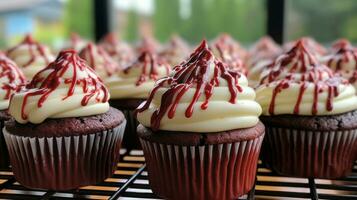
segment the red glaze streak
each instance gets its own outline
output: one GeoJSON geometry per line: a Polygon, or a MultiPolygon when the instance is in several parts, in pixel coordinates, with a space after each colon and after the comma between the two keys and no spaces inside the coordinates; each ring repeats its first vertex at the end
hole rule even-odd
{"type": "Polygon", "coordinates": [[[23,45],[27,45],[29,46],[29,50],[30,58],[28,62],[22,66],[19,67],[26,67],[30,65],[34,62],[35,62],[38,55],[42,57],[48,65],[50,61],[47,54],[46,53],[45,47],[33,39],[31,35],[29,34],[27,35],[26,35],[24,39],[21,43],[14,47],[8,50],[7,53],[8,56],[14,51],[18,48],[23,45]]]}
{"type": "Polygon", "coordinates": [[[89,100],[94,97],[97,102],[107,102],[109,97],[107,88],[104,85],[101,79],[95,75],[94,71],[89,67],[87,66],[86,62],[82,59],[76,54],[75,50],[65,50],[60,52],[56,60],[51,63],[45,68],[37,73],[34,77],[31,82],[26,85],[26,89],[28,90],[25,95],[22,105],[21,112],[23,120],[28,119],[24,111],[27,103],[28,98],[32,96],[41,96],[37,104],[39,108],[43,105],[49,95],[53,92],[59,87],[61,83],[68,84],[68,90],[67,95],[62,99],[64,100],[74,94],[75,87],[78,85],[82,85],[83,92],[85,95],[82,100],[81,103],[82,106],[86,106],[89,100]],[[69,71],[73,71],[73,74],[71,78],[62,77],[69,71]],[[86,77],[79,77],[78,74],[79,72],[86,73],[86,77]],[[48,74],[47,77],[43,77],[43,74],[48,74]],[[101,92],[103,92],[103,97],[100,97],[101,92]]]}
{"type": "Polygon", "coordinates": [[[5,100],[10,99],[11,95],[15,92],[19,90],[21,85],[25,84],[25,77],[21,71],[14,62],[5,56],[4,54],[0,53],[0,78],[1,80],[5,78],[7,78],[1,84],[1,88],[6,91],[6,94],[4,98],[5,100]]]}
{"type": "Polygon", "coordinates": [[[103,48],[92,43],[88,43],[81,51],[79,55],[82,59],[86,60],[90,67],[96,71],[101,69],[97,69],[100,67],[104,68],[108,76],[111,76],[119,67],[115,61],[111,59],[111,58],[103,48]],[[96,66],[97,61],[95,60],[99,59],[103,60],[101,62],[102,66],[96,66]]]}
{"type": "Polygon", "coordinates": [[[148,108],[152,101],[157,91],[161,88],[165,88],[166,92],[162,95],[160,107],[153,113],[151,120],[151,128],[154,130],[158,130],[160,125],[161,120],[167,111],[169,118],[173,118],[177,107],[182,97],[188,89],[192,88],[196,89],[194,95],[185,112],[185,117],[190,118],[194,111],[194,105],[200,97],[204,95],[205,100],[201,105],[201,109],[206,109],[208,106],[208,102],[213,93],[215,87],[219,87],[220,83],[219,79],[224,79],[227,83],[231,97],[229,101],[230,103],[234,104],[238,93],[242,92],[242,88],[238,85],[238,79],[240,78],[241,74],[237,72],[228,70],[222,62],[214,58],[213,54],[208,48],[206,41],[203,41],[199,47],[194,51],[187,60],[174,68],[174,74],[175,75],[158,80],[147,101],[138,108],[137,112],[142,112],[148,108]],[[214,67],[214,72],[209,71],[212,64],[214,67]],[[209,76],[213,73],[212,77],[209,76]]]}
{"type": "Polygon", "coordinates": [[[136,83],[136,87],[140,85],[149,79],[152,80],[156,80],[159,78],[158,75],[158,68],[164,67],[166,71],[166,75],[169,75],[170,71],[170,66],[166,63],[161,60],[153,53],[149,51],[143,51],[135,62],[125,69],[122,71],[126,74],[130,73],[130,71],[134,68],[141,67],[142,71],[136,83]]]}
{"type": "Polygon", "coordinates": [[[323,65],[319,64],[311,53],[306,50],[304,41],[300,39],[290,51],[276,59],[271,70],[268,75],[261,80],[261,84],[268,84],[275,82],[276,86],[273,91],[271,101],[269,107],[269,114],[274,115],[276,100],[276,96],[283,90],[289,88],[291,84],[300,84],[300,87],[296,103],[295,104],[293,113],[297,115],[300,113],[300,106],[307,87],[307,83],[314,83],[313,100],[311,114],[316,116],[318,109],[319,94],[327,90],[326,110],[330,112],[333,108],[333,98],[338,97],[338,85],[343,84],[347,84],[348,82],[340,77],[335,75],[330,69],[323,65]]]}

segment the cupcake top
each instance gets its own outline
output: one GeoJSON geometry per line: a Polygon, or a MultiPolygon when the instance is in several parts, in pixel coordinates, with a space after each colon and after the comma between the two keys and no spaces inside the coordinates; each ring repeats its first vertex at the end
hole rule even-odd
{"type": "Polygon", "coordinates": [[[48,47],[41,44],[34,40],[31,35],[26,35],[24,39],[21,43],[7,51],[7,56],[15,62],[20,68],[23,71],[26,78],[30,79],[39,71],[48,65],[54,58],[50,51],[48,47]]]}
{"type": "Polygon", "coordinates": [[[48,118],[59,118],[89,116],[104,113],[108,111],[109,107],[108,98],[109,100],[109,94],[101,79],[95,73],[76,53],[75,50],[64,50],[59,53],[58,57],[45,68],[36,74],[32,80],[23,89],[12,96],[9,107],[9,113],[14,117],[16,121],[23,124],[29,122],[35,124],[41,123],[48,118]]]}
{"type": "Polygon", "coordinates": [[[139,54],[140,54],[145,51],[155,52],[156,53],[161,51],[162,47],[160,43],[153,37],[149,35],[145,35],[139,43],[136,48],[136,52],[139,54]]]}
{"type": "Polygon", "coordinates": [[[334,53],[338,51],[342,48],[353,48],[353,47],[349,40],[345,39],[346,38],[341,38],[334,42],[333,43],[331,46],[330,53],[334,53]]]}
{"type": "Polygon", "coordinates": [[[239,72],[246,73],[247,71],[241,59],[245,57],[246,53],[244,49],[240,46],[238,42],[233,39],[230,35],[226,34],[222,34],[212,42],[211,47],[213,52],[215,56],[223,62],[227,64],[228,68],[235,70],[239,72]]]}
{"type": "Polygon", "coordinates": [[[118,70],[119,67],[117,63],[113,60],[111,58],[101,47],[96,45],[92,43],[88,43],[80,52],[79,55],[82,59],[86,60],[89,66],[96,71],[97,74],[103,79],[108,77],[114,74],[116,70],[118,70]]]}
{"type": "Polygon", "coordinates": [[[168,43],[159,54],[159,56],[163,58],[166,62],[172,66],[174,66],[178,65],[181,61],[185,59],[189,50],[190,49],[188,44],[180,37],[176,35],[173,35],[168,43]]]}
{"type": "Polygon", "coordinates": [[[161,60],[158,56],[153,53],[149,51],[143,51],[139,56],[136,61],[135,61],[123,70],[119,70],[117,74],[112,76],[105,80],[106,84],[109,88],[112,99],[118,99],[129,98],[140,99],[147,98],[151,89],[152,89],[156,80],[162,77],[169,75],[170,71],[170,66],[165,62],[161,60]]]}
{"type": "Polygon", "coordinates": [[[259,121],[258,117],[261,112],[261,107],[254,101],[255,97],[255,93],[253,89],[247,86],[247,80],[245,76],[238,72],[229,70],[224,64],[215,57],[204,40],[197,49],[192,53],[188,59],[173,69],[173,73],[168,77],[159,79],[150,94],[149,98],[138,107],[137,112],[137,118],[141,124],[154,130],[182,131],[187,132],[217,132],[221,131],[252,127],[256,125],[259,121]]]}
{"type": "Polygon", "coordinates": [[[69,43],[68,41],[67,48],[75,49],[76,51],[80,51],[87,43],[87,41],[82,38],[76,33],[71,33],[69,43]]]}
{"type": "Polygon", "coordinates": [[[124,67],[126,66],[135,59],[134,52],[130,45],[123,41],[120,41],[116,36],[114,32],[108,34],[100,41],[99,46],[105,50],[109,55],[114,60],[118,63],[120,67],[124,67]]]}
{"type": "Polygon", "coordinates": [[[337,73],[341,74],[344,78],[348,79],[350,83],[354,84],[356,88],[357,86],[357,50],[353,48],[351,44],[347,41],[342,41],[338,44],[335,44],[333,48],[335,49],[335,51],[329,55],[326,56],[321,59],[323,63],[327,65],[330,69],[337,73]]]}
{"type": "Polygon", "coordinates": [[[277,58],[271,66],[268,72],[261,79],[261,83],[256,90],[257,96],[257,100],[262,106],[264,115],[279,115],[283,114],[304,115],[331,115],[343,113],[355,110],[357,107],[357,99],[354,87],[345,79],[335,74],[327,67],[319,63],[316,58],[307,50],[306,45],[303,40],[299,40],[291,50],[277,58]]]}
{"type": "Polygon", "coordinates": [[[259,81],[260,76],[262,72],[267,66],[273,62],[273,61],[282,51],[279,45],[276,44],[270,37],[266,36],[264,37],[263,37],[254,45],[250,51],[246,62],[249,69],[248,76],[250,86],[251,85],[255,87],[259,81]]]}
{"type": "Polygon", "coordinates": [[[12,94],[19,90],[21,85],[25,84],[25,77],[21,71],[14,62],[7,57],[1,51],[0,54],[0,110],[5,110],[7,109],[9,105],[9,101],[12,94]]]}
{"type": "Polygon", "coordinates": [[[327,51],[327,49],[315,40],[313,38],[309,37],[302,37],[302,38],[296,41],[290,42],[284,45],[284,49],[286,50],[290,50],[293,46],[295,46],[297,42],[302,41],[305,45],[308,50],[309,48],[310,53],[312,54],[318,59],[323,56],[326,55],[327,51]]]}

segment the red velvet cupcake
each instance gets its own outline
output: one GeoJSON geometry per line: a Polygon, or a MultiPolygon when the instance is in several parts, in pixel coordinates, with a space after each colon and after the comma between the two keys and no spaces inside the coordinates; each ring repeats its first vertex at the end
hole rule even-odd
{"type": "Polygon", "coordinates": [[[326,178],[330,179],[339,178],[347,175],[351,172],[357,151],[357,98],[354,87],[345,79],[334,73],[324,65],[320,64],[308,48],[304,40],[300,40],[291,50],[277,58],[268,72],[261,80],[260,85],[257,89],[257,100],[261,105],[263,109],[262,121],[266,127],[266,138],[263,144],[262,159],[265,164],[279,174],[291,176],[311,178],[326,178]]]}
{"type": "Polygon", "coordinates": [[[0,53],[0,110],[0,129],[1,127],[0,134],[0,168],[9,168],[9,158],[7,149],[5,141],[3,135],[2,130],[4,126],[4,122],[10,119],[8,112],[9,101],[12,94],[19,90],[21,85],[25,84],[25,77],[15,63],[7,57],[1,52],[0,53]]]}
{"type": "Polygon", "coordinates": [[[18,182],[27,187],[54,190],[67,190],[97,183],[112,175],[118,162],[121,143],[126,121],[120,111],[109,107],[109,93],[101,80],[89,66],[73,50],[61,51],[56,60],[38,73],[34,77],[23,89],[12,96],[9,107],[9,112],[13,119],[7,122],[3,131],[8,148],[12,167],[14,175],[18,182]]]}
{"type": "Polygon", "coordinates": [[[258,118],[261,111],[259,104],[254,101],[255,93],[253,89],[249,87],[245,76],[239,72],[231,71],[221,61],[217,60],[209,49],[204,40],[202,43],[188,59],[173,69],[173,73],[169,77],[158,80],[148,99],[137,108],[137,118],[140,123],[137,130],[143,149],[147,167],[150,186],[155,194],[166,199],[235,199],[249,192],[254,186],[259,153],[264,135],[264,127],[258,118]]]}

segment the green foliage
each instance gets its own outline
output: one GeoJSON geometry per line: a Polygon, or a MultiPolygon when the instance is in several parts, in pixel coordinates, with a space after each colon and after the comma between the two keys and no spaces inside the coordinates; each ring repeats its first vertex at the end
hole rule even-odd
{"type": "Polygon", "coordinates": [[[93,1],[89,0],[68,0],[66,4],[65,17],[65,25],[67,28],[67,34],[68,36],[71,32],[75,32],[86,38],[92,39],[94,35],[93,17],[93,1]]]}

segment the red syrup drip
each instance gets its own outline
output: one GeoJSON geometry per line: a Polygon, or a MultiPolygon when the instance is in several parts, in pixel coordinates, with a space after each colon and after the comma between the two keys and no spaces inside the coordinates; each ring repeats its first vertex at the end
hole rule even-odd
{"type": "Polygon", "coordinates": [[[292,83],[300,84],[300,87],[297,100],[295,104],[293,114],[300,114],[300,106],[307,87],[306,82],[314,83],[315,87],[313,92],[312,115],[316,115],[318,110],[318,104],[319,94],[326,89],[328,94],[326,104],[326,110],[331,111],[333,108],[333,98],[338,97],[338,84],[347,84],[347,82],[339,77],[334,75],[330,69],[323,65],[318,64],[313,56],[305,49],[303,41],[301,39],[292,49],[283,56],[277,59],[272,65],[279,66],[278,69],[272,69],[266,77],[262,79],[261,84],[268,84],[278,80],[277,86],[273,89],[271,102],[268,109],[269,114],[274,115],[276,100],[276,96],[283,90],[289,88],[292,83]],[[278,76],[282,73],[286,73],[286,75],[282,78],[278,76]],[[294,77],[294,74],[299,74],[298,78],[294,77]],[[291,64],[291,69],[286,67],[291,64]],[[295,61],[295,63],[291,62],[295,61]]]}
{"type": "MultiPolygon", "coordinates": [[[[339,73],[340,72],[343,70],[343,64],[346,63],[351,62],[349,61],[354,60],[355,62],[355,67],[354,69],[356,72],[357,68],[357,50],[355,49],[350,45],[346,44],[336,51],[336,53],[330,57],[330,58],[327,62],[327,66],[332,67],[333,67],[333,63],[336,62],[336,67],[334,70],[339,73]]],[[[350,83],[352,83],[356,82],[355,72],[353,76],[349,80],[350,83]]]]}
{"type": "Polygon", "coordinates": [[[212,46],[218,51],[218,55],[216,55],[219,59],[227,65],[230,69],[235,70],[236,70],[245,74],[247,73],[247,71],[244,65],[242,60],[240,58],[241,56],[239,51],[240,47],[238,43],[231,37],[227,34],[222,34],[213,44],[212,46]]]}
{"type": "Polygon", "coordinates": [[[88,43],[81,51],[79,55],[82,59],[86,60],[89,66],[96,71],[99,66],[96,66],[96,59],[102,59],[103,61],[102,66],[106,72],[108,76],[111,76],[119,67],[115,61],[111,59],[111,58],[103,48],[92,43],[88,43]]]}
{"type": "Polygon", "coordinates": [[[160,67],[164,67],[166,71],[166,75],[169,75],[170,71],[171,70],[169,65],[161,60],[153,53],[149,51],[143,51],[132,65],[123,70],[124,73],[127,74],[135,67],[142,67],[142,70],[136,83],[136,86],[139,86],[149,79],[150,80],[156,80],[159,78],[158,75],[158,68],[160,67]]]}
{"type": "Polygon", "coordinates": [[[241,74],[237,72],[228,70],[222,62],[214,58],[213,54],[208,48],[206,41],[204,40],[196,50],[192,53],[188,59],[173,69],[175,73],[173,76],[168,77],[158,80],[155,86],[149,96],[146,102],[141,105],[136,111],[136,113],[142,112],[148,108],[157,92],[161,88],[165,88],[166,92],[161,96],[161,105],[153,114],[151,118],[151,128],[154,130],[158,130],[160,125],[161,120],[167,111],[168,115],[168,118],[173,118],[177,107],[183,95],[191,88],[195,88],[195,92],[191,101],[185,111],[185,117],[190,118],[194,111],[194,105],[203,94],[206,100],[201,105],[201,109],[205,110],[208,106],[208,102],[214,91],[215,87],[220,85],[219,77],[227,82],[231,97],[229,101],[230,103],[234,104],[237,96],[238,92],[242,92],[242,88],[238,84],[238,80],[241,76],[241,74]],[[210,73],[210,65],[214,65],[213,77],[209,77],[210,73]]]}
{"type": "Polygon", "coordinates": [[[26,79],[25,78],[25,77],[21,71],[13,61],[8,58],[3,54],[0,54],[0,79],[2,79],[6,76],[7,82],[3,83],[1,89],[6,90],[5,99],[4,97],[5,100],[10,99],[10,98],[12,94],[20,89],[21,85],[25,84],[26,79]]]}
{"type": "Polygon", "coordinates": [[[23,120],[28,119],[24,111],[27,103],[28,98],[32,96],[40,96],[37,105],[40,109],[50,94],[56,90],[62,82],[63,83],[68,84],[68,91],[66,96],[62,100],[66,99],[74,94],[74,90],[76,85],[81,85],[84,93],[86,94],[81,101],[81,106],[86,106],[90,99],[94,97],[97,102],[107,102],[109,98],[108,91],[100,78],[96,76],[94,71],[86,65],[86,62],[79,57],[74,50],[65,50],[60,52],[56,60],[51,63],[45,68],[37,73],[34,77],[31,82],[26,85],[27,93],[25,94],[23,102],[21,108],[21,115],[23,120]],[[73,76],[70,78],[66,78],[62,76],[69,70],[73,70],[73,76]],[[88,77],[82,78],[78,77],[78,72],[83,72],[87,73],[88,77]],[[50,71],[46,78],[42,77],[43,73],[46,74],[49,72],[46,71],[50,71]],[[102,91],[104,95],[102,98],[99,97],[102,91]]]}
{"type": "Polygon", "coordinates": [[[20,67],[27,67],[30,65],[34,62],[35,62],[36,58],[37,57],[36,52],[38,52],[40,56],[44,58],[46,64],[49,64],[50,61],[45,52],[45,47],[33,39],[31,35],[29,34],[27,35],[26,35],[24,39],[21,43],[16,46],[12,48],[7,51],[7,55],[11,54],[14,51],[22,45],[27,45],[29,46],[29,50],[30,58],[28,62],[22,66],[20,67]],[[34,48],[32,47],[33,45],[34,47],[34,48]]]}

